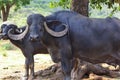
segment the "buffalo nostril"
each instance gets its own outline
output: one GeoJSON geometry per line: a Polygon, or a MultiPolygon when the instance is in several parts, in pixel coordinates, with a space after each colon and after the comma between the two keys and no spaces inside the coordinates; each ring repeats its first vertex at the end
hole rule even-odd
{"type": "Polygon", "coordinates": [[[40,39],[39,38],[39,36],[36,36],[36,40],[40,39]]]}
{"type": "Polygon", "coordinates": [[[39,36],[35,35],[34,36],[30,36],[30,40],[33,41],[37,41],[39,38],[39,36]]]}
{"type": "Polygon", "coordinates": [[[31,41],[33,41],[33,38],[30,38],[31,41]]]}
{"type": "Polygon", "coordinates": [[[30,36],[29,39],[31,41],[33,41],[34,40],[32,36],[30,36]]]}

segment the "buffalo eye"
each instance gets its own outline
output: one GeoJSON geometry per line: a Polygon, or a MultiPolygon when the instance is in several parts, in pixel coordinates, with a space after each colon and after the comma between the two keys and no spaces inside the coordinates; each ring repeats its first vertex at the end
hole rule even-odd
{"type": "Polygon", "coordinates": [[[33,22],[30,22],[26,23],[30,26],[32,23],[33,22]]]}
{"type": "Polygon", "coordinates": [[[30,26],[32,24],[32,20],[30,18],[27,20],[27,24],[30,26]]]}

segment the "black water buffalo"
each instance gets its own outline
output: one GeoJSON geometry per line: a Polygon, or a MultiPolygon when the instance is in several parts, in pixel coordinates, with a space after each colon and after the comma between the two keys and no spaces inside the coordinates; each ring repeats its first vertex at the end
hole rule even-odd
{"type": "Polygon", "coordinates": [[[120,52],[119,54],[120,48],[120,20],[116,18],[109,18],[109,17],[104,19],[96,18],[89,18],[81,15],[75,12],[71,11],[58,11],[46,17],[45,17],[40,14],[33,14],[27,17],[27,23],[29,27],[30,33],[30,37],[31,41],[34,40],[40,40],[47,48],[52,57],[52,58],[54,62],[56,58],[57,59],[58,54],[60,57],[61,62],[63,71],[65,75],[65,76],[64,80],[71,80],[70,74],[72,67],[73,64],[72,61],[73,58],[79,58],[82,60],[87,61],[93,63],[105,63],[117,65],[117,64],[120,65],[120,52]]]}
{"type": "Polygon", "coordinates": [[[29,39],[29,34],[28,27],[25,26],[21,28],[19,28],[14,24],[8,24],[8,21],[7,23],[3,23],[1,26],[1,33],[2,39],[8,40],[20,49],[21,49],[22,52],[26,59],[25,62],[25,75],[24,77],[26,78],[23,78],[27,80],[29,76],[29,69],[32,71],[30,72],[32,79],[34,76],[34,56],[33,58],[34,54],[39,54],[37,53],[43,54],[41,53],[45,54],[49,53],[48,52],[46,48],[41,43],[37,41],[35,42],[31,42],[29,39]]]}

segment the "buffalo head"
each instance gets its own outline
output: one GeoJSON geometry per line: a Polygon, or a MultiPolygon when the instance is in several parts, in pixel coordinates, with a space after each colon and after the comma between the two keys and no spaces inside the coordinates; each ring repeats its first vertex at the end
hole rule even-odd
{"type": "Polygon", "coordinates": [[[65,35],[68,31],[68,26],[67,26],[59,21],[55,20],[48,20],[50,21],[46,20],[46,18],[40,14],[33,14],[29,16],[28,15],[27,22],[27,23],[30,29],[30,40],[33,41],[41,39],[42,36],[43,38],[43,34],[47,32],[48,34],[54,37],[61,37],[65,35]],[[56,29],[51,26],[56,26],[56,27],[61,25],[64,26],[64,29],[55,31],[55,30],[56,29]]]}
{"type": "Polygon", "coordinates": [[[13,40],[19,40],[23,38],[24,38],[24,37],[26,34],[28,30],[28,27],[25,27],[27,28],[23,31],[17,27],[18,26],[13,23],[7,22],[3,22],[3,24],[1,26],[1,32],[0,36],[2,36],[2,39],[9,39],[9,38],[13,40]]]}

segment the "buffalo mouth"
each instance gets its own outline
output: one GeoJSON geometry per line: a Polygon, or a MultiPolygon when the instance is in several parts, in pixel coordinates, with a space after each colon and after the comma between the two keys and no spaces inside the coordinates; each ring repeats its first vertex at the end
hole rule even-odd
{"type": "Polygon", "coordinates": [[[7,40],[8,38],[8,36],[4,33],[0,33],[0,40],[3,39],[3,40],[7,40]]]}
{"type": "Polygon", "coordinates": [[[3,39],[4,40],[8,40],[8,36],[0,36],[0,40],[3,39]]]}
{"type": "Polygon", "coordinates": [[[26,27],[26,28],[22,33],[18,34],[13,34],[12,31],[14,29],[10,29],[8,32],[8,37],[13,40],[20,40],[24,38],[28,31],[28,27],[26,27]]]}
{"type": "Polygon", "coordinates": [[[59,32],[56,32],[52,30],[47,26],[46,22],[44,22],[44,26],[47,32],[51,35],[55,37],[61,37],[67,34],[68,30],[68,26],[65,24],[61,24],[66,27],[65,28],[65,29],[59,32]]]}

